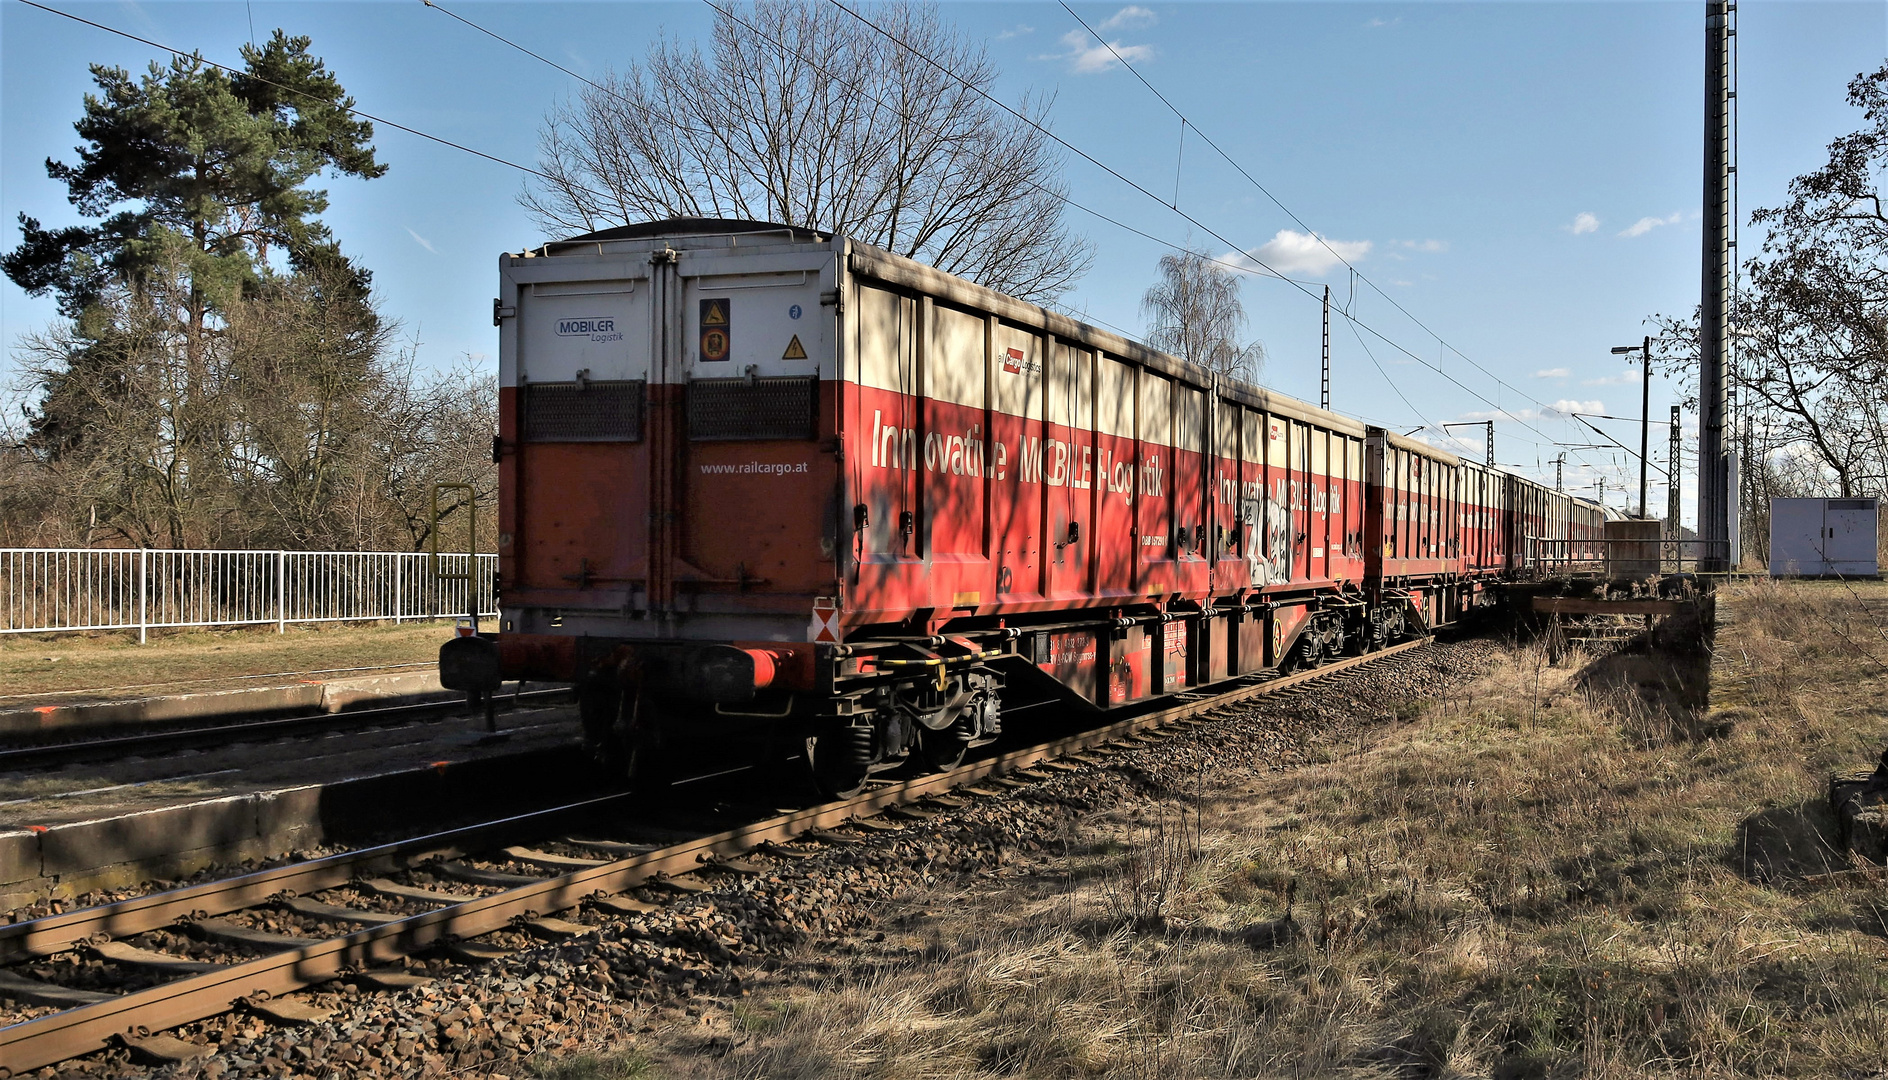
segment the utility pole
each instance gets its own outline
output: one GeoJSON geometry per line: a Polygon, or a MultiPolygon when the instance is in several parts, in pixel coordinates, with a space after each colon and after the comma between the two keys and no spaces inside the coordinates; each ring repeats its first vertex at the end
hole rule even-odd
{"type": "Polygon", "coordinates": [[[1650,374],[1649,357],[1650,339],[1648,334],[1644,339],[1642,347],[1642,411],[1639,488],[1641,519],[1649,518],[1647,487],[1649,443],[1649,384],[1650,374]]]}
{"type": "Polygon", "coordinates": [[[1726,313],[1731,287],[1732,261],[1729,242],[1733,228],[1730,192],[1733,175],[1730,116],[1732,71],[1731,54],[1735,5],[1727,0],[1707,0],[1705,36],[1705,103],[1700,325],[1701,341],[1698,521],[1700,571],[1729,571],[1731,497],[1725,435],[1728,401],[1726,313]]]}
{"type": "Polygon", "coordinates": [[[1323,290],[1322,325],[1322,369],[1320,407],[1328,411],[1331,405],[1330,398],[1330,288],[1327,284],[1323,290]]]}
{"type": "MultiPolygon", "coordinates": [[[[1640,346],[1624,346],[1611,348],[1611,354],[1629,356],[1635,351],[1640,353],[1642,365],[1642,398],[1641,445],[1639,453],[1640,467],[1639,499],[1640,519],[1649,517],[1647,489],[1647,478],[1649,443],[1649,379],[1650,375],[1649,358],[1650,338],[1647,334],[1640,346]]],[[[1625,510],[1629,513],[1631,508],[1629,503],[1625,510]]]]}

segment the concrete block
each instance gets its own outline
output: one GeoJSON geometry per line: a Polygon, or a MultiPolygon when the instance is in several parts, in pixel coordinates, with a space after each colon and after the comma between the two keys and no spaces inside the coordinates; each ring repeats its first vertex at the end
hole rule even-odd
{"type": "Polygon", "coordinates": [[[321,685],[321,709],[331,713],[359,705],[390,705],[433,697],[453,696],[440,683],[438,673],[435,669],[409,673],[331,680],[321,685]]]}
{"type": "Polygon", "coordinates": [[[248,794],[145,811],[117,817],[53,826],[40,833],[43,872],[46,876],[81,874],[122,863],[143,863],[182,856],[213,861],[243,857],[256,837],[256,797],[248,794]]]}
{"type": "Polygon", "coordinates": [[[309,785],[301,787],[262,792],[255,794],[256,830],[257,841],[272,852],[319,846],[326,841],[326,833],[320,817],[321,802],[325,789],[323,785],[309,785]]]}
{"type": "Polygon", "coordinates": [[[40,876],[41,858],[38,832],[30,830],[0,831],[0,886],[31,880],[40,876]]]}
{"type": "Polygon", "coordinates": [[[207,868],[324,844],[381,841],[477,816],[500,815],[543,806],[548,799],[580,798],[588,794],[590,772],[579,747],[566,746],[469,761],[449,762],[332,782],[234,796],[39,829],[0,832],[0,909],[51,897],[70,897],[93,889],[127,887],[148,880],[185,876],[207,868]]]}
{"type": "Polygon", "coordinates": [[[333,842],[354,843],[387,835],[414,821],[436,818],[442,806],[439,770],[422,768],[347,779],[322,786],[310,821],[317,822],[324,837],[333,842]]]}
{"type": "Polygon", "coordinates": [[[145,723],[209,720],[232,715],[252,716],[295,711],[311,711],[321,706],[323,685],[316,682],[289,686],[207,692],[109,702],[51,705],[0,711],[0,740],[22,743],[43,741],[50,736],[68,737],[115,728],[132,728],[145,723]]]}

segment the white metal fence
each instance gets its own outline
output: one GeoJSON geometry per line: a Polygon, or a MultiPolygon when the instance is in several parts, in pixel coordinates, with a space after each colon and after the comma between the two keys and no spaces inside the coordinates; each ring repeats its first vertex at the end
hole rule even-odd
{"type": "MultiPolygon", "coordinates": [[[[279,632],[291,623],[381,620],[404,621],[468,615],[467,554],[439,554],[437,569],[429,553],[128,549],[0,549],[0,633],[136,629],[142,642],[150,628],[275,624],[279,632]]],[[[495,616],[496,555],[480,554],[471,577],[481,616],[495,616]]]]}

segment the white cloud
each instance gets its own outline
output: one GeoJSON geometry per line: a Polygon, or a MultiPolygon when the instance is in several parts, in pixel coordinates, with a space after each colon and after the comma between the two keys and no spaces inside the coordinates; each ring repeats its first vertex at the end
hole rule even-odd
{"type": "Polygon", "coordinates": [[[1553,405],[1542,410],[1544,415],[1555,415],[1566,416],[1576,413],[1603,413],[1605,410],[1602,402],[1598,400],[1588,400],[1584,401],[1567,399],[1557,400],[1553,405]]]}
{"type": "Polygon", "coordinates": [[[1635,238],[1643,235],[1660,226],[1678,223],[1681,219],[1681,214],[1675,212],[1668,217],[1662,218],[1654,216],[1642,217],[1624,230],[1620,231],[1618,235],[1622,237],[1635,238]]]}
{"type": "Polygon", "coordinates": [[[1423,240],[1398,240],[1393,242],[1397,247],[1408,250],[1426,253],[1440,253],[1448,250],[1448,242],[1435,239],[1427,239],[1423,240]]]}
{"type": "Polygon", "coordinates": [[[1590,379],[1582,380],[1582,386],[1639,385],[1642,380],[1641,374],[1636,368],[1613,375],[1590,379]]]}
{"type": "Polygon", "coordinates": [[[1565,378],[1569,377],[1570,373],[1569,369],[1561,367],[1559,368],[1541,369],[1534,372],[1532,377],[1539,378],[1565,378]]]}
{"type": "Polygon", "coordinates": [[[1098,26],[1100,30],[1126,29],[1152,25],[1157,21],[1157,17],[1150,9],[1136,5],[1131,5],[1121,9],[1098,26]]]}
{"type": "Polygon", "coordinates": [[[1372,249],[1372,241],[1348,241],[1334,240],[1311,233],[1301,233],[1288,229],[1281,229],[1262,246],[1248,253],[1236,253],[1227,257],[1227,261],[1243,261],[1259,269],[1259,263],[1280,275],[1305,274],[1316,275],[1330,271],[1346,261],[1355,262],[1366,256],[1372,249]]]}
{"type": "Polygon", "coordinates": [[[409,227],[405,227],[412,239],[429,252],[435,254],[439,254],[432,243],[420,235],[409,227]]]}
{"type": "Polygon", "coordinates": [[[1034,28],[1024,24],[1017,24],[1016,26],[999,32],[996,36],[996,40],[1005,40],[1034,33],[1034,28]]]}
{"type": "Polygon", "coordinates": [[[1131,63],[1145,62],[1155,54],[1151,45],[1128,45],[1118,41],[1109,42],[1105,47],[1085,31],[1073,29],[1061,38],[1067,52],[1037,56],[1037,60],[1067,60],[1074,71],[1082,74],[1103,72],[1117,66],[1122,60],[1131,63]]]}
{"type": "Polygon", "coordinates": [[[1402,20],[1400,16],[1386,20],[1379,17],[1368,20],[1364,25],[1365,28],[1371,29],[1388,27],[1400,24],[1402,20]]]}
{"type": "Polygon", "coordinates": [[[1572,223],[1564,227],[1574,235],[1596,232],[1600,223],[1599,218],[1591,212],[1582,212],[1577,214],[1572,223]]]}
{"type": "Polygon", "coordinates": [[[1513,420],[1526,422],[1541,419],[1565,419],[1575,413],[1588,414],[1604,413],[1603,403],[1598,400],[1586,400],[1561,399],[1540,409],[1527,408],[1516,410],[1473,411],[1460,414],[1458,420],[1466,422],[1493,420],[1513,420]]]}

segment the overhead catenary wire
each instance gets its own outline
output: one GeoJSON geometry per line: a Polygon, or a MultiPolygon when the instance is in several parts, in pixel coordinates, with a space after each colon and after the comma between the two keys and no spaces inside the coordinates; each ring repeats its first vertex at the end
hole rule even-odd
{"type": "MultiPolygon", "coordinates": [[[[829,0],[832,4],[921,61],[934,68],[1069,151],[1164,207],[1251,261],[1266,271],[1262,275],[1248,268],[1230,264],[1235,269],[1258,276],[1273,277],[1286,281],[1310,298],[1322,300],[1304,284],[1280,273],[1239,245],[1187,212],[1169,204],[1157,194],[1087,152],[955,72],[944,64],[884,29],[840,0],[829,0]]],[[[1461,381],[1448,372],[1390,338],[1381,331],[1347,314],[1346,317],[1392,348],[1415,360],[1460,389],[1541,438],[1546,443],[1554,443],[1553,437],[1461,381]]],[[[712,8],[754,31],[753,26],[712,0],[702,0],[712,8]]],[[[818,66],[816,61],[769,37],[776,46],[793,53],[804,62],[818,66]]],[[[1461,354],[1424,325],[1424,330],[1437,340],[1443,347],[1461,354]]],[[[846,82],[823,67],[819,69],[839,81],[846,82]]],[[[1522,394],[1539,404],[1538,399],[1522,394]]]]}
{"type": "MultiPolygon", "coordinates": [[[[1508,383],[1450,343],[1361,271],[1314,229],[1217,143],[1157,88],[1124,56],[1072,8],[1066,0],[1058,0],[1062,8],[1073,18],[1151,93],[1181,121],[1183,134],[1188,128],[1306,233],[1350,271],[1354,282],[1360,279],[1413,323],[1436,340],[1441,347],[1454,354],[1502,387],[1511,391],[1543,408],[1547,407],[1546,403],[1523,390],[1508,383]]],[[[1347,306],[1343,311],[1349,317],[1347,306]]]]}
{"type": "MultiPolygon", "coordinates": [[[[205,58],[198,51],[187,51],[32,0],[18,0],[25,5],[140,44],[232,74],[240,74],[289,93],[315,100],[314,94],[259,77],[235,67],[205,58]]],[[[609,194],[510,160],[352,106],[338,106],[349,114],[554,183],[565,183],[605,200],[609,194]]],[[[1032,182],[1033,187],[1090,216],[1176,252],[1191,253],[1189,249],[1114,218],[1053,189],[1032,182]]],[[[422,0],[429,6],[484,34],[603,91],[615,93],[521,45],[464,18],[430,0],[422,0]]],[[[784,45],[729,12],[722,12],[785,49],[784,45]]],[[[1104,323],[1124,336],[1133,337],[1124,329],[1104,323]]],[[[865,95],[881,107],[890,108],[880,99],[865,95]]],[[[1230,264],[1222,264],[1237,270],[1247,269],[1230,264]]],[[[1294,281],[1282,275],[1271,275],[1287,281],[1294,281]]]]}
{"type": "MultiPolygon", "coordinates": [[[[313,100],[324,100],[306,92],[203,57],[200,52],[187,52],[96,21],[31,0],[16,0],[23,4],[183,58],[191,59],[216,69],[249,78],[266,85],[313,100]]],[[[557,182],[556,178],[530,166],[509,160],[351,106],[337,105],[340,110],[349,114],[549,181],[557,182]]],[[[606,193],[584,188],[596,196],[607,198],[606,193]]]]}
{"type": "Polygon", "coordinates": [[[437,11],[486,36],[545,64],[602,93],[608,94],[640,111],[646,116],[658,119],[667,126],[695,134],[705,134],[704,129],[677,122],[673,117],[659,117],[649,106],[626,95],[616,88],[595,81],[535,51],[449,9],[434,0],[419,0],[423,5],[437,11]]]}
{"type": "Polygon", "coordinates": [[[1354,323],[1350,323],[1352,331],[1366,355],[1387,384],[1411,412],[1424,422],[1425,428],[1431,430],[1443,430],[1425,414],[1415,407],[1395,382],[1390,377],[1358,332],[1354,323]]]}
{"type": "MultiPolygon", "coordinates": [[[[601,198],[610,198],[607,193],[548,174],[534,167],[507,159],[353,106],[336,106],[346,113],[554,183],[565,183],[601,198]]],[[[289,93],[314,100],[315,96],[299,89],[258,77],[229,65],[204,58],[197,52],[189,52],[32,0],[18,0],[22,4],[132,41],[233,74],[240,74],[289,93]]],[[[1059,137],[907,44],[898,40],[838,0],[831,0],[840,8],[927,63],[932,65],[1006,111],[1037,128],[1050,138],[1142,193],[1166,205],[1158,196],[1059,137]]],[[[1180,253],[1197,254],[1187,247],[1167,240],[1082,204],[1061,192],[1036,184],[1036,188],[1055,197],[1070,206],[1118,228],[1180,253]]],[[[1479,400],[1497,409],[1501,407],[1354,315],[1345,313],[1355,332],[1360,327],[1387,345],[1420,363],[1479,400]]],[[[703,0],[708,6],[817,68],[828,76],[857,90],[883,108],[891,106],[864,91],[855,83],[835,74],[814,60],[797,52],[712,0],[703,0]]],[[[1310,296],[1308,283],[1285,275],[1248,253],[1244,256],[1260,267],[1263,273],[1242,265],[1215,258],[1208,261],[1239,272],[1282,280],[1310,296]]],[[[1185,219],[1234,250],[1243,250],[1239,246],[1185,212],[1176,211],[1185,219]]],[[[1551,437],[1520,418],[1501,411],[1551,443],[1551,437]]],[[[500,36],[461,18],[460,21],[509,45],[514,45],[500,36]]],[[[521,46],[514,46],[560,70],[568,70],[521,46]]],[[[1391,385],[1407,406],[1414,409],[1398,387],[1391,385]]],[[[437,4],[428,4],[446,14],[460,18],[437,4]]],[[[1436,426],[1418,413],[1428,427],[1436,426]]],[[[1379,363],[1378,368],[1389,382],[1379,363]]]]}
{"type": "MultiPolygon", "coordinates": [[[[601,92],[610,94],[647,113],[648,107],[627,97],[614,88],[598,83],[487,27],[462,16],[434,0],[420,0],[424,5],[446,15],[486,36],[568,75],[601,92]]],[[[1197,254],[1184,246],[1145,231],[1086,205],[1063,193],[1024,178],[1024,182],[1036,190],[1055,198],[1068,206],[1124,231],[1182,254],[1197,254]]],[[[890,110],[894,107],[822,66],[809,60],[810,65],[837,81],[843,82],[880,108],[890,110]]],[[[733,20],[780,48],[792,51],[782,42],[731,12],[709,3],[716,11],[733,20]]],[[[1081,317],[1132,338],[1132,332],[1085,312],[1081,317]]],[[[1209,261],[1231,270],[1250,272],[1249,268],[1212,257],[1209,261]]],[[[1302,285],[1312,284],[1308,280],[1292,278],[1276,271],[1268,271],[1268,276],[1302,285]]],[[[583,188],[595,194],[594,189],[583,188]]]]}
{"type": "MultiPolygon", "coordinates": [[[[737,23],[784,51],[792,53],[826,76],[847,86],[881,109],[892,110],[893,106],[868,92],[858,84],[838,75],[825,66],[802,54],[732,11],[706,0],[708,6],[723,16],[737,23]]],[[[619,92],[595,82],[488,28],[461,16],[434,0],[420,0],[426,5],[507,46],[534,58],[601,91],[621,97],[619,92]]],[[[1182,254],[1198,254],[1187,247],[1160,237],[1096,210],[1059,191],[1024,179],[1035,189],[1112,226],[1182,254]]],[[[1293,278],[1266,265],[1265,273],[1257,276],[1271,277],[1290,283],[1303,290],[1313,283],[1303,279],[1293,278]]],[[[1207,258],[1210,262],[1230,270],[1246,273],[1255,273],[1250,268],[1219,258],[1207,258]]],[[[1080,316],[1131,338],[1132,333],[1103,319],[1085,313],[1080,316]]],[[[1393,390],[1427,427],[1434,428],[1435,424],[1417,411],[1398,387],[1391,383],[1393,390]]],[[[1345,317],[1355,323],[1360,322],[1347,312],[1345,317]]],[[[1383,338],[1382,334],[1366,325],[1374,335],[1383,338]]],[[[1378,370],[1390,382],[1379,363],[1378,370]]]]}

